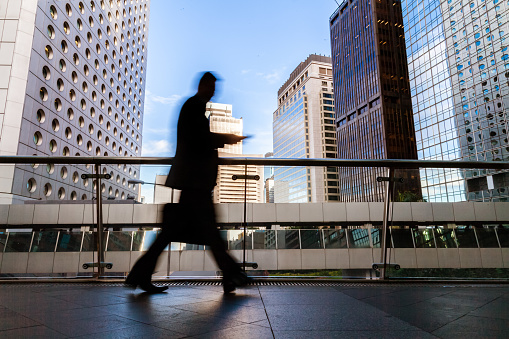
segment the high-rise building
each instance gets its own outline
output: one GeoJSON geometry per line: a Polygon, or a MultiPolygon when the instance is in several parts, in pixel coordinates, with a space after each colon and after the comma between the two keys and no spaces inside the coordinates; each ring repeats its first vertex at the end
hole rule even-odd
{"type": "MultiPolygon", "coordinates": [[[[147,43],[150,0],[116,1],[31,1],[11,0],[0,3],[0,105],[0,155],[90,156],[139,156],[141,152],[143,114],[147,60],[147,43]]],[[[0,175],[0,201],[4,203],[19,202],[24,199],[61,200],[91,199],[94,192],[94,181],[81,178],[82,173],[92,173],[92,166],[78,165],[33,165],[2,166],[0,175]]],[[[137,194],[136,188],[126,182],[131,178],[139,178],[139,166],[102,166],[101,173],[111,173],[112,180],[104,180],[100,189],[103,195],[123,199],[137,194]]]]}
{"type": "MultiPolygon", "coordinates": [[[[417,154],[407,67],[400,1],[357,1],[345,0],[330,18],[331,39],[338,148],[338,158],[347,159],[417,159],[417,154]]],[[[376,181],[377,176],[387,176],[383,168],[341,168],[339,175],[339,183],[342,201],[384,201],[384,186],[376,181]]],[[[405,179],[405,183],[396,185],[396,193],[411,193],[416,199],[420,198],[420,186],[418,170],[400,170],[395,175],[405,179]]]]}
{"type": "MultiPolygon", "coordinates": [[[[213,201],[216,203],[223,203],[244,202],[244,197],[245,184],[244,180],[233,180],[233,175],[245,175],[245,170],[244,166],[232,165],[222,165],[218,167],[218,176],[213,194],[213,201]]],[[[206,112],[210,122],[210,128],[211,132],[220,133],[226,133],[242,135],[243,131],[243,127],[242,118],[236,118],[232,116],[232,105],[216,103],[207,103],[206,112]]],[[[247,202],[254,203],[259,203],[263,202],[263,167],[259,166],[247,165],[247,175],[258,175],[260,180],[248,180],[247,184],[246,197],[247,202]]],[[[262,157],[262,155],[242,155],[242,142],[232,145],[226,145],[218,150],[220,157],[262,157]]]]}
{"type": "MultiPolygon", "coordinates": [[[[274,203],[274,166],[264,166],[264,199],[265,203],[274,203]]],[[[273,158],[273,152],[269,152],[265,154],[265,158],[273,158]]]]}
{"type": "MultiPolygon", "coordinates": [[[[424,160],[462,160],[509,161],[508,123],[509,103],[509,55],[507,38],[509,33],[509,3],[497,0],[462,2],[458,0],[439,1],[433,0],[426,2],[404,0],[401,2],[415,124],[418,158],[424,160]]],[[[482,170],[422,169],[421,176],[424,197],[429,201],[506,201],[509,196],[509,173],[482,170]]]]}
{"type": "MultiPolygon", "coordinates": [[[[300,63],[283,86],[278,90],[278,108],[273,114],[273,142],[274,158],[336,158],[337,152],[335,128],[335,118],[332,79],[331,57],[316,55],[310,55],[305,61],[300,63]]],[[[274,173],[274,202],[315,202],[338,201],[339,197],[338,193],[337,168],[307,167],[276,167],[274,173]]]]}

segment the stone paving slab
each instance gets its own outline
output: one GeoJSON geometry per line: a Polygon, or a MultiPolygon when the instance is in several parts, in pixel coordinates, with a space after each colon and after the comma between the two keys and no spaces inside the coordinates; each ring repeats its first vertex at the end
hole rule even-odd
{"type": "Polygon", "coordinates": [[[218,283],[169,283],[170,287],[165,293],[151,295],[113,283],[89,284],[66,283],[22,284],[0,284],[0,338],[249,338],[445,338],[506,338],[509,327],[509,285],[421,284],[325,284],[268,284],[259,282],[238,291],[232,295],[224,295],[218,283]]]}

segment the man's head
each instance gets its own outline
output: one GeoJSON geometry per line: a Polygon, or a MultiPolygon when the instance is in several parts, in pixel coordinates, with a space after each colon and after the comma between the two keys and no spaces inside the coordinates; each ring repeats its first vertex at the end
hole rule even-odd
{"type": "Polygon", "coordinates": [[[208,72],[207,72],[205,73],[204,73],[199,82],[197,95],[198,94],[204,101],[208,102],[214,96],[215,90],[215,83],[217,79],[212,73],[208,72]]]}

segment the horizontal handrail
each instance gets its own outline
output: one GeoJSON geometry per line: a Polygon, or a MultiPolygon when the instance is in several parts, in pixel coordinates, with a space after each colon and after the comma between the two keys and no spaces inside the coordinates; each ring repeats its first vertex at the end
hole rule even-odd
{"type": "MultiPolygon", "coordinates": [[[[308,158],[304,159],[296,158],[281,158],[219,157],[219,165],[248,165],[271,166],[317,166],[340,167],[382,167],[399,169],[404,168],[440,168],[485,169],[509,169],[509,162],[497,161],[453,161],[431,160],[384,159],[322,159],[316,158],[312,159],[308,158]]],[[[172,165],[174,157],[108,157],[44,156],[0,156],[0,164],[99,164],[103,165],[114,164],[145,165],[172,165]]]]}

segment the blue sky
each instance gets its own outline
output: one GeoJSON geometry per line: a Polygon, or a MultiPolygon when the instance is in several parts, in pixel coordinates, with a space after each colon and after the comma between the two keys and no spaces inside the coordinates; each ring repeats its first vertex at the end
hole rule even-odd
{"type": "MultiPolygon", "coordinates": [[[[337,7],[335,0],[261,0],[257,1],[223,0],[151,0],[148,42],[148,56],[142,152],[142,156],[173,156],[176,142],[176,123],[180,107],[187,98],[195,93],[196,77],[202,71],[212,71],[222,78],[213,101],[233,105],[233,116],[244,120],[244,134],[253,136],[244,143],[244,154],[263,154],[272,151],[272,114],[277,106],[277,91],[295,68],[311,54],[330,55],[330,43],[328,19],[337,7]]],[[[156,174],[167,174],[168,168],[144,166],[141,171],[141,179],[153,183],[156,174]]],[[[149,202],[152,198],[152,187],[145,185],[141,190],[149,202]]]]}

